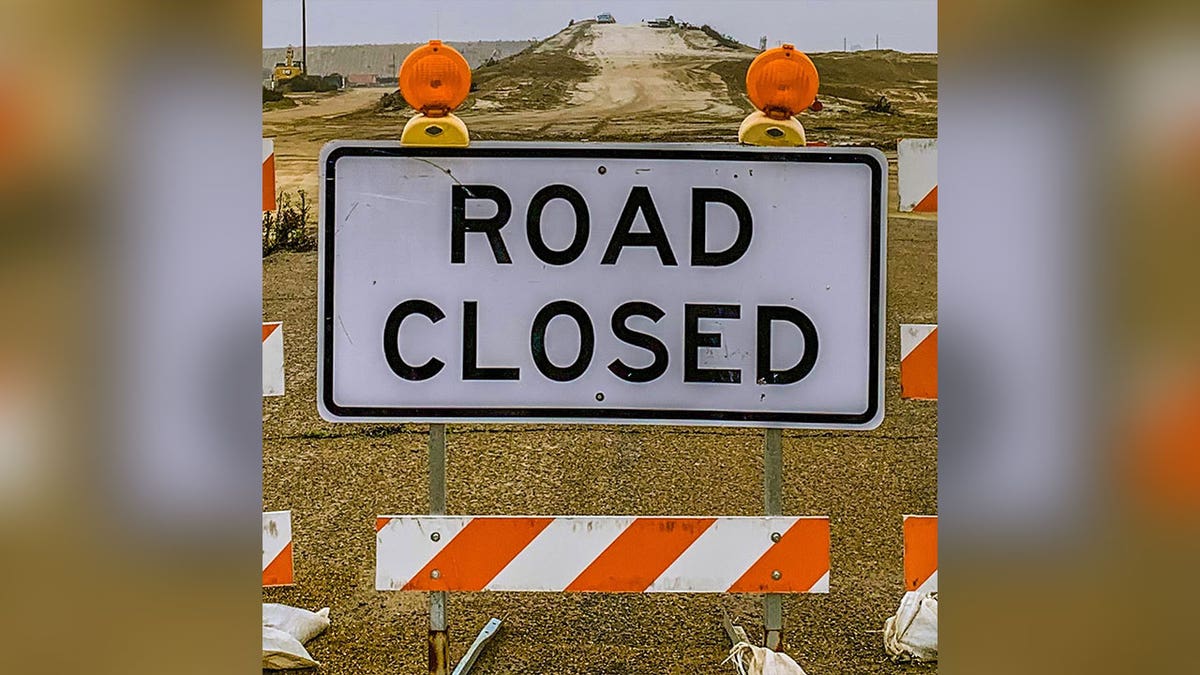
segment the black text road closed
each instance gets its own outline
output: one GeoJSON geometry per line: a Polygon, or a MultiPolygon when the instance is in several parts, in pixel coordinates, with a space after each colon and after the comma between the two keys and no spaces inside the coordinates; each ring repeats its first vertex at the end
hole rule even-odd
{"type": "Polygon", "coordinates": [[[319,405],[323,418],[338,421],[588,421],[871,428],[881,422],[886,162],[880,152],[861,149],[767,149],[730,146],[478,143],[468,148],[407,148],[391,143],[338,143],[327,145],[321,158],[319,405]]]}

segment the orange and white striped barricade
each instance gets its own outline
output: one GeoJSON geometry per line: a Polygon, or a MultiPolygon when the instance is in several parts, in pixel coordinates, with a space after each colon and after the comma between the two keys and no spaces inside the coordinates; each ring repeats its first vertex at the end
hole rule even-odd
{"type": "Polygon", "coordinates": [[[263,512],[263,580],[261,584],[265,587],[294,585],[294,574],[291,517],[290,511],[263,512]]]}
{"type": "Polygon", "coordinates": [[[283,346],[283,335],[282,322],[271,322],[262,324],[262,350],[263,396],[283,396],[285,392],[283,346]]]}
{"type": "Polygon", "coordinates": [[[937,169],[937,138],[932,139],[907,139],[899,141],[897,147],[897,159],[899,212],[937,212],[937,190],[938,186],[937,169]]]}
{"type": "Polygon", "coordinates": [[[274,145],[274,139],[268,139],[264,138],[262,154],[262,204],[264,212],[275,211],[277,207],[276,202],[276,179],[274,145]]]}
{"type": "Polygon", "coordinates": [[[905,591],[918,591],[921,595],[938,590],[938,563],[937,516],[905,515],[903,519],[905,591]]]}
{"type": "Polygon", "coordinates": [[[900,364],[901,398],[933,400],[938,399],[938,372],[937,368],[938,346],[937,324],[900,324],[900,364]]]}
{"type": "Polygon", "coordinates": [[[829,589],[830,526],[828,517],[631,517],[381,516],[376,521],[377,541],[376,589],[394,591],[475,591],[749,593],[827,593],[829,589]]]}

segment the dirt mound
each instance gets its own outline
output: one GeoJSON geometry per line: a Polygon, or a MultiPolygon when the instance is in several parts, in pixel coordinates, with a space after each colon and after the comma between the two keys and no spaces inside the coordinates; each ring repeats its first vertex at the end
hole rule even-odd
{"type": "MultiPolygon", "coordinates": [[[[937,81],[937,56],[927,54],[909,54],[891,51],[867,51],[859,52],[809,53],[820,74],[819,98],[823,100],[836,99],[858,102],[866,105],[885,94],[889,99],[908,100],[927,99],[936,101],[937,81]]],[[[745,74],[754,56],[721,61],[712,65],[711,69],[723,78],[733,99],[745,99],[745,74]]]]}
{"type": "MultiPolygon", "coordinates": [[[[531,44],[519,52],[473,68],[471,93],[458,110],[460,115],[468,111],[509,112],[552,109],[562,107],[568,100],[572,91],[582,82],[596,74],[598,69],[594,64],[575,56],[574,51],[580,42],[588,37],[587,26],[590,22],[579,22],[542,41],[531,44]]],[[[407,115],[413,112],[398,90],[382,96],[374,111],[381,113],[401,113],[407,115]]]]}
{"type": "Polygon", "coordinates": [[[827,53],[811,55],[821,77],[821,89],[824,95],[862,102],[868,102],[885,94],[893,101],[916,100],[915,95],[920,94],[927,98],[936,99],[937,83],[937,56],[928,54],[910,54],[886,50],[842,53],[827,53]]]}
{"type": "MultiPolygon", "coordinates": [[[[546,110],[560,107],[565,103],[574,87],[594,74],[597,70],[586,62],[556,53],[524,52],[518,55],[473,71],[471,93],[460,107],[459,112],[475,110],[492,111],[546,110]]],[[[377,107],[378,112],[400,112],[411,115],[412,110],[398,90],[382,96],[377,107]]]]}
{"type": "Polygon", "coordinates": [[[469,101],[471,108],[485,109],[523,109],[544,110],[562,106],[578,84],[595,75],[598,69],[594,64],[563,54],[555,53],[523,53],[477,70],[473,75],[473,101],[469,101]]]}
{"type": "Polygon", "coordinates": [[[710,26],[706,24],[698,29],[715,42],[719,46],[727,49],[738,50],[751,49],[749,47],[721,34],[710,26]]]}
{"type": "Polygon", "coordinates": [[[537,53],[561,53],[568,54],[574,50],[581,40],[591,36],[591,27],[597,25],[593,19],[574,23],[564,28],[557,33],[539,42],[535,43],[525,50],[537,53]]]}

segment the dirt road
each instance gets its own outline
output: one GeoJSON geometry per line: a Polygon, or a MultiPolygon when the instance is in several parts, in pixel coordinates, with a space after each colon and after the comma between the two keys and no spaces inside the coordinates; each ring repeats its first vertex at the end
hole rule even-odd
{"type": "Polygon", "coordinates": [[[738,115],[740,111],[723,96],[724,84],[716,74],[703,69],[712,61],[728,57],[728,50],[717,50],[704,43],[712,40],[703,34],[689,43],[680,31],[647,28],[639,25],[595,24],[583,31],[583,38],[572,52],[575,56],[599,64],[599,74],[579,87],[569,110],[558,112],[573,114],[577,112],[604,118],[618,118],[647,113],[738,115]]]}
{"type": "Polygon", "coordinates": [[[585,24],[562,32],[538,47],[536,53],[565,53],[595,68],[596,75],[576,85],[565,107],[544,111],[507,113],[476,116],[467,111],[463,117],[484,133],[493,133],[508,137],[538,135],[587,139],[667,140],[674,131],[680,134],[679,140],[693,140],[697,131],[712,133],[716,126],[742,117],[745,113],[731,101],[722,77],[707,68],[714,63],[741,53],[721,46],[702,32],[676,29],[653,29],[641,25],[585,24]]]}
{"type": "Polygon", "coordinates": [[[288,96],[301,105],[299,107],[263,112],[264,126],[291,121],[296,121],[314,118],[321,118],[326,120],[353,112],[369,106],[378,100],[387,89],[371,87],[349,88],[333,94],[292,94],[288,96]]]}

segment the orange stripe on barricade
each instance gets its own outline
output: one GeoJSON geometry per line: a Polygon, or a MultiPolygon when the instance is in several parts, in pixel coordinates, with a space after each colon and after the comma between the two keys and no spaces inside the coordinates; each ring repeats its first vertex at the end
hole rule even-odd
{"type": "Polygon", "coordinates": [[[293,551],[293,546],[290,541],[270,564],[262,572],[262,583],[263,587],[276,586],[294,585],[293,551]]]}
{"type": "Polygon", "coordinates": [[[753,564],[727,591],[733,593],[790,592],[794,589],[812,589],[830,570],[830,528],[828,519],[799,519],[784,535],[781,539],[753,564]],[[790,569],[788,574],[774,580],[773,573],[784,568],[790,569]]]}
{"type": "Polygon", "coordinates": [[[262,206],[264,212],[276,210],[276,171],[273,139],[263,139],[262,184],[262,206]]]}
{"type": "Polygon", "coordinates": [[[455,591],[480,591],[536,537],[552,522],[553,518],[475,518],[405,585],[402,590],[455,591]]]}
{"type": "Polygon", "coordinates": [[[913,207],[913,212],[938,212],[938,189],[936,184],[925,197],[913,207]]]}
{"type": "MultiPolygon", "coordinates": [[[[904,543],[904,561],[905,591],[914,591],[920,589],[929,582],[938,569],[937,516],[919,516],[905,515],[903,521],[904,543]]],[[[936,590],[936,582],[933,588],[928,590],[936,590]]]]}
{"type": "Polygon", "coordinates": [[[263,512],[262,560],[263,586],[280,586],[294,584],[291,515],[290,511],[263,512]]]}
{"type": "Polygon", "coordinates": [[[666,518],[639,518],[629,525],[565,590],[572,591],[643,592],[715,522],[715,518],[670,519],[666,518]]]}
{"type": "Polygon", "coordinates": [[[901,394],[902,398],[934,400],[938,399],[938,372],[937,368],[938,350],[938,331],[936,326],[916,325],[901,325],[901,394]]]}

